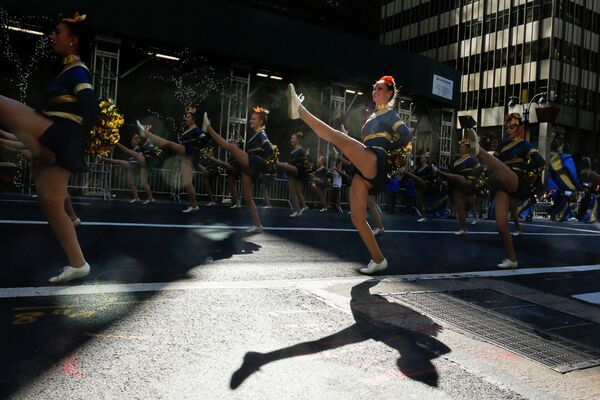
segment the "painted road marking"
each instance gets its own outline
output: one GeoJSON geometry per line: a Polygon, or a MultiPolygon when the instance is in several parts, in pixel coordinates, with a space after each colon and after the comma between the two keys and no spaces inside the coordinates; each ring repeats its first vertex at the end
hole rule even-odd
{"type": "Polygon", "coordinates": [[[591,303],[600,305],[600,292],[596,292],[592,293],[588,293],[576,295],[573,295],[572,297],[591,303]]]}
{"type": "MultiPolygon", "coordinates": [[[[373,279],[384,282],[398,282],[476,278],[492,278],[531,275],[553,273],[563,273],[600,271],[600,264],[593,265],[540,268],[526,268],[509,270],[478,271],[457,273],[423,274],[391,275],[371,277],[355,277],[324,279],[275,280],[255,281],[188,281],[122,284],[93,284],[74,286],[22,287],[16,288],[0,288],[0,298],[15,298],[49,296],[98,294],[113,293],[144,292],[172,291],[179,290],[234,289],[255,289],[296,287],[301,289],[312,288],[322,288],[338,283],[358,283],[373,279]]],[[[227,265],[235,268],[235,263],[227,265]]],[[[315,263],[304,263],[312,266],[315,263]]]]}
{"type": "MultiPolygon", "coordinates": [[[[105,222],[89,221],[87,222],[82,222],[81,226],[97,226],[120,227],[176,229],[194,229],[223,230],[227,229],[234,230],[246,230],[250,226],[222,225],[177,224],[125,223],[127,222],[105,222]]],[[[561,227],[556,227],[572,231],[567,233],[550,232],[546,233],[542,232],[526,232],[521,235],[526,236],[600,236],[600,231],[561,227]],[[572,233],[574,232],[582,232],[584,233],[572,233]]],[[[317,232],[357,232],[352,228],[330,228],[308,227],[270,227],[264,226],[263,231],[293,231],[304,232],[308,231],[317,232]]],[[[386,234],[400,233],[413,234],[441,234],[446,235],[455,233],[455,230],[446,230],[442,231],[434,230],[402,230],[386,229],[386,234]]],[[[46,225],[47,221],[27,220],[0,220],[0,224],[13,225],[46,225]]],[[[470,231],[467,236],[472,235],[498,235],[497,231],[492,231],[476,232],[470,231]]],[[[539,225],[532,225],[538,227],[546,227],[539,225]]]]}

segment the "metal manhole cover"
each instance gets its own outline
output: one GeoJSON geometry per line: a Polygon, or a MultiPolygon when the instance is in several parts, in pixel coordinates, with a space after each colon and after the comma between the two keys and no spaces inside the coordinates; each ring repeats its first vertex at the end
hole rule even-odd
{"type": "Polygon", "coordinates": [[[408,293],[404,294],[389,294],[384,297],[407,306],[423,314],[443,322],[450,328],[468,336],[491,343],[562,373],[600,365],[600,353],[586,347],[547,332],[542,333],[527,325],[498,313],[458,299],[445,293],[408,293]]]}

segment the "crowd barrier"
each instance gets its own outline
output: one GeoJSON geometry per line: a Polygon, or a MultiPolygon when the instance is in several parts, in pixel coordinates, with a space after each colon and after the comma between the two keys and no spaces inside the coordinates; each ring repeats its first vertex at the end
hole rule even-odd
{"type": "MultiPolygon", "coordinates": [[[[91,158],[87,160],[90,172],[73,174],[70,179],[69,188],[72,192],[86,196],[93,196],[107,200],[111,197],[130,196],[130,187],[127,175],[127,169],[101,162],[91,158]]],[[[153,193],[158,198],[169,199],[176,204],[185,199],[186,194],[182,183],[181,162],[175,162],[167,168],[151,169],[148,175],[148,182],[153,193]]],[[[260,207],[268,203],[291,208],[289,194],[289,188],[287,179],[278,178],[273,175],[263,175],[255,181],[253,197],[260,207]]],[[[322,189],[328,210],[335,210],[341,213],[349,210],[349,188],[345,185],[339,188],[329,186],[322,189]]],[[[228,202],[232,200],[227,185],[227,174],[222,173],[211,177],[212,181],[210,186],[215,200],[228,202]]],[[[194,171],[192,181],[198,196],[207,200],[209,194],[204,183],[207,178],[203,172],[194,171]]],[[[307,204],[314,208],[323,208],[320,200],[315,191],[311,189],[311,183],[305,183],[303,190],[303,195],[307,204]]],[[[548,213],[552,204],[548,202],[539,202],[533,206],[534,217],[539,219],[548,218],[548,213]]],[[[487,215],[491,199],[484,198],[477,198],[477,208],[480,214],[487,215]]],[[[394,206],[402,212],[419,214],[413,204],[405,204],[399,202],[394,206]]],[[[388,210],[387,193],[383,193],[376,198],[376,205],[382,210],[388,210]]],[[[141,197],[145,196],[141,183],[140,174],[135,174],[135,185],[141,197]]],[[[239,179],[235,182],[239,199],[243,199],[241,183],[239,179]]],[[[34,186],[30,185],[30,193],[35,193],[34,186]]]]}

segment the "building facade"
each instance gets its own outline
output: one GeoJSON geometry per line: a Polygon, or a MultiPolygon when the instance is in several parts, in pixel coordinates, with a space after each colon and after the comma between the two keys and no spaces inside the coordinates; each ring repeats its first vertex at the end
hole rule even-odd
{"type": "Polygon", "coordinates": [[[502,117],[507,112],[529,112],[528,138],[547,154],[554,132],[563,131],[572,151],[579,151],[594,158],[596,168],[600,152],[600,81],[598,77],[598,65],[600,61],[600,2],[588,0],[382,0],[380,42],[386,45],[402,48],[437,60],[456,68],[461,74],[460,113],[474,117],[486,145],[493,146],[502,136],[502,117]],[[542,116],[538,122],[537,103],[541,100],[559,110],[555,120],[549,122],[542,116]]]}

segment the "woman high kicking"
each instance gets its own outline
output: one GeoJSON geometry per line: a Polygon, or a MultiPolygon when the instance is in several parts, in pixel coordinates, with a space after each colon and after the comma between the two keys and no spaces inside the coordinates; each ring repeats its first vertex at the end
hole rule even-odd
{"type": "Polygon", "coordinates": [[[366,267],[359,269],[361,273],[370,274],[387,268],[388,264],[377,243],[372,230],[367,221],[367,208],[369,195],[375,195],[383,191],[387,182],[387,151],[407,145],[412,139],[409,129],[393,109],[397,92],[393,76],[384,76],[373,84],[372,98],[376,106],[376,110],[368,119],[362,128],[362,143],[338,130],[332,128],[313,115],[302,105],[303,95],[297,96],[293,85],[289,84],[286,93],[288,100],[288,116],[292,119],[302,119],[319,137],[332,143],[353,163],[356,169],[352,182],[350,194],[351,219],[361,238],[371,254],[372,259],[366,267]]]}

